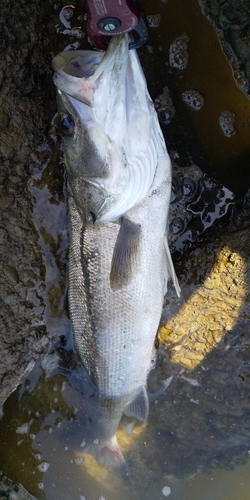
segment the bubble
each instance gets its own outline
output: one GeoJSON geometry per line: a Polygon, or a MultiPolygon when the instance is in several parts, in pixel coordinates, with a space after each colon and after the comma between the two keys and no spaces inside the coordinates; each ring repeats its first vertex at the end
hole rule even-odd
{"type": "Polygon", "coordinates": [[[234,124],[236,116],[235,113],[232,112],[228,110],[224,110],[226,111],[221,112],[219,119],[220,126],[223,132],[226,137],[230,137],[236,134],[236,131],[234,127],[234,124]]]}
{"type": "Polygon", "coordinates": [[[171,492],[171,488],[168,486],[164,486],[162,489],[162,494],[165,496],[169,496],[171,492]]]}
{"type": "Polygon", "coordinates": [[[82,457],[78,457],[75,459],[75,463],[78,465],[82,463],[83,459],[82,457]]]}
{"type": "Polygon", "coordinates": [[[147,16],[147,20],[150,27],[154,28],[159,27],[161,19],[161,14],[154,14],[156,15],[151,15],[147,16]]]}
{"type": "Polygon", "coordinates": [[[179,217],[176,217],[171,221],[169,225],[170,231],[176,235],[181,233],[183,230],[185,226],[185,224],[183,220],[179,217]]]}
{"type": "Polygon", "coordinates": [[[194,180],[188,177],[184,177],[182,183],[182,189],[184,196],[191,196],[195,193],[196,189],[196,184],[194,180]]]}
{"type": "Polygon", "coordinates": [[[170,45],[169,56],[169,60],[170,66],[175,67],[182,70],[186,68],[187,64],[188,64],[189,56],[187,49],[188,45],[189,37],[185,33],[180,37],[179,37],[170,45]]]}
{"type": "Polygon", "coordinates": [[[155,99],[154,103],[160,122],[165,124],[169,124],[172,118],[174,117],[175,113],[175,109],[173,105],[173,102],[169,94],[169,90],[167,86],[163,88],[163,92],[159,97],[155,99]]]}
{"type": "Polygon", "coordinates": [[[182,93],[182,98],[184,102],[193,109],[195,110],[199,110],[203,107],[204,103],[204,98],[198,91],[194,90],[189,90],[182,93]]]}
{"type": "Polygon", "coordinates": [[[73,16],[73,10],[72,6],[70,7],[65,6],[63,9],[64,17],[68,20],[72,18],[73,16]]]}
{"type": "Polygon", "coordinates": [[[44,461],[45,462],[41,462],[38,466],[39,467],[37,467],[40,472],[46,472],[50,466],[50,464],[48,462],[44,461]]]}
{"type": "Polygon", "coordinates": [[[126,428],[126,433],[127,435],[131,435],[135,424],[135,422],[132,422],[128,424],[126,428]]]}
{"type": "Polygon", "coordinates": [[[41,483],[38,483],[38,488],[42,490],[44,489],[44,485],[41,481],[41,483]]]}
{"type": "Polygon", "coordinates": [[[35,454],[35,458],[36,460],[40,460],[41,458],[41,454],[39,453],[37,454],[35,454]]]}
{"type": "Polygon", "coordinates": [[[75,43],[68,44],[65,48],[64,46],[64,51],[70,50],[74,50],[79,48],[80,47],[80,43],[79,42],[75,42],[75,43]]]}
{"type": "Polygon", "coordinates": [[[28,434],[29,432],[30,426],[32,422],[31,420],[31,422],[22,424],[21,426],[16,429],[16,433],[19,434],[28,434]]]}

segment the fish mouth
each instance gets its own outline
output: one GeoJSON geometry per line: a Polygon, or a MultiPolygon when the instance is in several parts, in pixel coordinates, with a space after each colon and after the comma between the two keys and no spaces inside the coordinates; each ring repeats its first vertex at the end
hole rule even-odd
{"type": "Polygon", "coordinates": [[[75,78],[88,78],[92,76],[95,72],[103,57],[105,53],[101,52],[85,51],[76,50],[74,51],[65,51],[60,53],[53,58],[52,62],[52,66],[55,72],[60,75],[68,78],[73,77],[73,82],[75,78]]]}
{"type": "Polygon", "coordinates": [[[52,66],[55,72],[53,77],[56,87],[60,90],[86,104],[93,107],[95,90],[98,86],[98,79],[104,74],[112,74],[117,60],[124,61],[124,67],[128,56],[129,46],[129,34],[123,34],[125,35],[113,36],[106,52],[95,51],[91,50],[84,50],[64,51],[55,56],[52,61],[52,66]]]}
{"type": "Polygon", "coordinates": [[[123,52],[128,53],[130,37],[126,32],[125,35],[113,36],[106,52],[102,51],[84,50],[75,50],[63,51],[55,56],[52,61],[52,66],[55,72],[62,75],[75,78],[90,78],[97,72],[95,77],[99,77],[102,72],[107,69],[107,65],[113,64],[117,56],[122,56],[123,52]],[[96,71],[103,60],[103,63],[100,71],[96,71]]]}

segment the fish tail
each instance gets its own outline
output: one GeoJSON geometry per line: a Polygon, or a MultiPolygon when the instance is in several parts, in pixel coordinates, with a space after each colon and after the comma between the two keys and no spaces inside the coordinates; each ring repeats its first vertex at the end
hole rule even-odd
{"type": "Polygon", "coordinates": [[[128,475],[128,471],[123,454],[122,453],[117,442],[116,435],[107,440],[98,442],[98,441],[93,443],[86,446],[84,452],[91,455],[102,465],[106,467],[118,469],[121,472],[126,475],[128,475]]]}

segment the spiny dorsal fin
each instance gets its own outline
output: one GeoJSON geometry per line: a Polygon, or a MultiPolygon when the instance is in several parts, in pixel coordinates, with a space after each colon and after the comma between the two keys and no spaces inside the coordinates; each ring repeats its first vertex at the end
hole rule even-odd
{"type": "Polygon", "coordinates": [[[115,291],[130,283],[134,272],[139,260],[140,250],[140,244],[141,226],[132,222],[128,218],[123,218],[114,249],[111,266],[110,279],[110,285],[112,290],[115,291]]]}

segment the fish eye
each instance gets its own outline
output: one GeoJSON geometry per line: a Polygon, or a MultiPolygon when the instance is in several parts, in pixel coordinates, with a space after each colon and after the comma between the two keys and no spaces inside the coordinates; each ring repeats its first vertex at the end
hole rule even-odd
{"type": "Polygon", "coordinates": [[[68,114],[64,113],[60,113],[57,119],[57,127],[62,136],[67,137],[73,135],[74,131],[74,121],[72,117],[68,114]]]}

